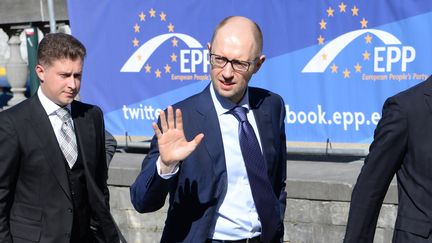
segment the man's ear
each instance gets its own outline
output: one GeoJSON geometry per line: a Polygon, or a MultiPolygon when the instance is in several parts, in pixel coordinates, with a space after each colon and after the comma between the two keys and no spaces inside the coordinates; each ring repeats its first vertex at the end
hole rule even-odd
{"type": "Polygon", "coordinates": [[[35,67],[35,71],[40,81],[43,82],[45,78],[44,79],[45,71],[45,70],[43,66],[39,64],[38,63],[35,67]]]}
{"type": "Polygon", "coordinates": [[[256,62],[254,72],[255,73],[259,70],[261,66],[264,62],[266,58],[265,55],[262,55],[258,58],[260,59],[256,62]]]}
{"type": "Polygon", "coordinates": [[[210,53],[211,49],[211,44],[209,43],[207,43],[207,47],[210,53]]]}

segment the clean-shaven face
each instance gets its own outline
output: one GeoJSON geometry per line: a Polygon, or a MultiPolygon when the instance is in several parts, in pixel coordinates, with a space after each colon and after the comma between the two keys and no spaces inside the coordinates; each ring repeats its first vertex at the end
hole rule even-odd
{"type": "Polygon", "coordinates": [[[82,60],[80,59],[73,60],[67,59],[61,59],[54,61],[50,66],[44,65],[46,66],[38,65],[36,67],[36,72],[38,76],[41,81],[40,85],[43,93],[52,101],[60,106],[64,106],[71,103],[79,92],[80,88],[81,79],[82,73],[82,60]]]}
{"type": "Polygon", "coordinates": [[[210,73],[213,85],[216,91],[222,96],[228,99],[234,103],[238,103],[243,97],[248,86],[248,83],[252,75],[257,71],[264,60],[264,56],[260,56],[257,45],[254,38],[253,31],[253,23],[246,19],[242,18],[236,18],[231,20],[219,29],[214,38],[213,43],[208,45],[210,52],[213,54],[224,57],[230,60],[246,61],[250,62],[255,61],[249,67],[247,71],[240,72],[233,69],[231,63],[227,63],[223,68],[212,65],[211,68],[210,73]]]}

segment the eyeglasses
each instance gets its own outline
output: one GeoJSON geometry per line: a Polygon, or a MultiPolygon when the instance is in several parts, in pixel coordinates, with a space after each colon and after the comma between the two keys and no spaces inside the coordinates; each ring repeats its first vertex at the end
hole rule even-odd
{"type": "Polygon", "coordinates": [[[240,72],[244,72],[248,71],[249,67],[254,64],[260,59],[256,58],[252,61],[242,61],[234,59],[230,60],[228,58],[211,53],[210,54],[210,63],[215,66],[220,68],[224,68],[225,67],[227,63],[231,63],[233,70],[240,72]]]}

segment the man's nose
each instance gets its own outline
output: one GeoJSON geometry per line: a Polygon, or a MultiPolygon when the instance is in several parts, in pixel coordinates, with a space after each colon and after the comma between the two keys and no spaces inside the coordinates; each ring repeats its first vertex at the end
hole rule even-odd
{"type": "Polygon", "coordinates": [[[232,63],[228,62],[223,69],[222,75],[226,78],[229,78],[233,76],[234,72],[234,70],[232,66],[232,63]]]}
{"type": "Polygon", "coordinates": [[[69,76],[67,81],[68,83],[68,87],[73,88],[71,89],[75,89],[77,86],[77,82],[76,78],[72,75],[70,77],[69,76]]]}

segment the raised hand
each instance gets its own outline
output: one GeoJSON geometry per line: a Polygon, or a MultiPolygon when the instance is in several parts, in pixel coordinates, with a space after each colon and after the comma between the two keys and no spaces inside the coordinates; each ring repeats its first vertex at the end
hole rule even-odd
{"type": "Polygon", "coordinates": [[[171,172],[178,163],[183,160],[192,153],[202,140],[204,136],[202,133],[198,134],[193,140],[188,142],[185,137],[183,127],[182,114],[180,109],[176,109],[175,118],[172,106],[169,106],[167,110],[167,116],[163,110],[160,114],[160,120],[162,131],[156,123],[152,124],[155,134],[158,140],[158,144],[161,162],[161,173],[167,173],[171,172]]]}

